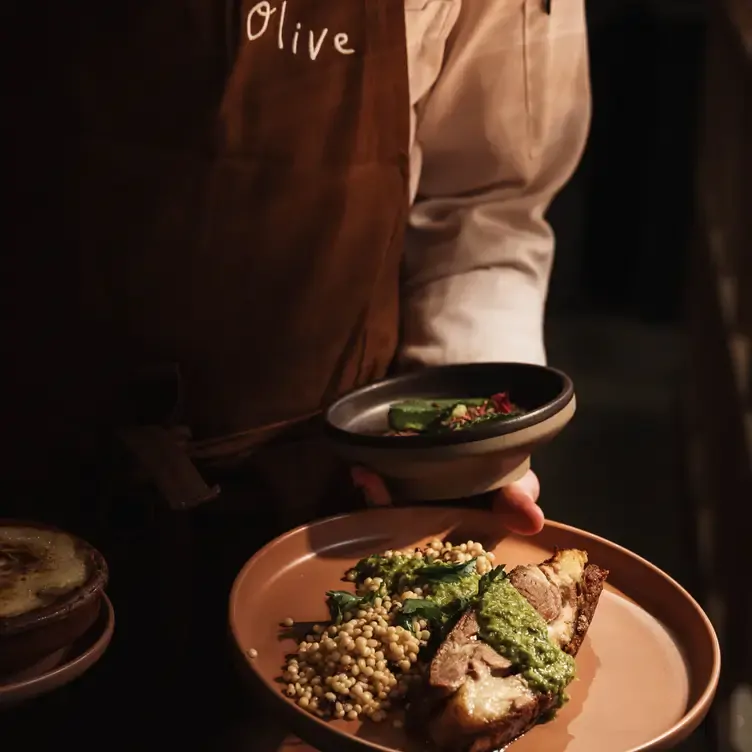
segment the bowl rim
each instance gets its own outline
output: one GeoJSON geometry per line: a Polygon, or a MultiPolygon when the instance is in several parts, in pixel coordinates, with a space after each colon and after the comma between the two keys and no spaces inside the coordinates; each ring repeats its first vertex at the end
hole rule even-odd
{"type": "Polygon", "coordinates": [[[574,398],[574,387],[572,379],[561,370],[548,366],[519,362],[490,362],[466,363],[430,367],[382,379],[344,394],[327,408],[324,415],[324,434],[336,443],[366,448],[398,450],[444,447],[477,442],[514,433],[539,424],[560,412],[574,398]],[[459,372],[469,368],[491,369],[504,367],[541,372],[545,371],[558,377],[561,383],[558,394],[551,400],[519,416],[502,421],[486,423],[478,427],[439,435],[389,436],[355,433],[340,427],[332,420],[332,415],[346,403],[356,397],[379,391],[386,385],[410,384],[440,373],[459,372]]]}
{"type": "Polygon", "coordinates": [[[50,605],[11,617],[0,617],[0,639],[49,626],[65,618],[73,611],[87,603],[103,591],[108,581],[109,573],[107,564],[101,553],[89,543],[76,535],[53,525],[29,520],[6,518],[0,518],[0,527],[31,528],[65,534],[73,540],[77,549],[84,552],[89,575],[83,584],[50,605]]]}

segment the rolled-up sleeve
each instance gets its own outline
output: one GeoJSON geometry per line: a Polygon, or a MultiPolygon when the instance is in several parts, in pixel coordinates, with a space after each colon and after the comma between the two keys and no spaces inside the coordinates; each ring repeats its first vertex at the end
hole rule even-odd
{"type": "Polygon", "coordinates": [[[554,250],[553,233],[544,216],[551,201],[575,170],[584,149],[590,121],[590,95],[584,0],[552,0],[551,15],[545,14],[543,0],[465,0],[446,48],[443,67],[437,82],[417,109],[417,157],[412,162],[421,172],[407,233],[404,274],[402,363],[407,366],[497,360],[545,363],[543,319],[554,250]]]}

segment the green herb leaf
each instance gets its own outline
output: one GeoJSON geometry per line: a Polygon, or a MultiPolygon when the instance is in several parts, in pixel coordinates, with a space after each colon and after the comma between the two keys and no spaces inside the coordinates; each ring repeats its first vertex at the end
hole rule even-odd
{"type": "Polygon", "coordinates": [[[341,623],[345,613],[358,610],[362,602],[362,598],[346,591],[326,591],[327,603],[330,613],[332,621],[337,624],[341,623]]]}
{"type": "Polygon", "coordinates": [[[360,560],[350,572],[354,572],[358,579],[363,576],[372,573],[378,566],[382,562],[384,557],[382,557],[376,554],[373,554],[360,560]]]}
{"type": "Polygon", "coordinates": [[[427,581],[436,583],[447,582],[456,582],[465,577],[475,572],[477,558],[474,558],[467,562],[455,564],[432,564],[417,570],[416,574],[421,578],[427,581]]]}
{"type": "Polygon", "coordinates": [[[440,644],[451,631],[465,612],[471,607],[475,605],[476,597],[459,597],[443,609],[444,616],[445,618],[440,630],[434,630],[433,635],[438,635],[440,644]]]}
{"type": "Polygon", "coordinates": [[[478,598],[481,598],[487,590],[489,586],[499,578],[504,578],[508,576],[505,570],[505,565],[502,564],[489,571],[480,578],[478,589],[478,598]]]}
{"type": "Polygon", "coordinates": [[[376,591],[370,590],[362,596],[360,596],[360,600],[361,606],[372,606],[378,596],[383,598],[383,594],[381,590],[376,591]]]}
{"type": "Polygon", "coordinates": [[[424,599],[408,599],[403,602],[401,611],[397,616],[396,621],[397,625],[410,630],[412,629],[412,623],[414,619],[422,619],[432,622],[440,622],[443,617],[442,609],[432,601],[424,599]]]}
{"type": "Polygon", "coordinates": [[[443,614],[450,620],[466,611],[470,605],[474,603],[475,599],[474,597],[459,597],[443,608],[443,614]]]}
{"type": "Polygon", "coordinates": [[[401,614],[417,615],[421,618],[432,619],[440,617],[442,612],[440,607],[432,601],[425,599],[408,599],[403,602],[401,614]]]}

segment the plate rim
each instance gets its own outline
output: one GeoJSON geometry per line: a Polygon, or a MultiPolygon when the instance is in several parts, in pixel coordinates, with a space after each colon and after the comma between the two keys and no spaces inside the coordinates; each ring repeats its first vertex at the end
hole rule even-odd
{"type": "MultiPolygon", "coordinates": [[[[300,525],[278,536],[266,544],[247,560],[234,579],[228,598],[228,621],[235,652],[242,656],[243,664],[276,700],[289,711],[288,716],[299,718],[303,714],[318,727],[335,736],[356,742],[362,749],[370,749],[376,752],[395,752],[392,748],[344,732],[299,708],[278,692],[254,667],[253,662],[242,648],[237,631],[234,616],[239,588],[253,564],[269,550],[283,541],[308,530],[330,524],[340,519],[396,512],[465,512],[469,511],[494,514],[490,511],[476,509],[468,510],[459,505],[451,506],[421,505],[410,507],[383,507],[353,511],[330,516],[300,525]]],[[[624,752],[641,752],[646,749],[661,749],[663,744],[671,739],[685,727],[695,730],[709,710],[717,691],[720,678],[722,656],[719,638],[710,619],[698,601],[677,580],[642,556],[604,537],[561,522],[547,519],[544,524],[545,528],[573,533],[611,548],[649,569],[664,580],[688,601],[699,618],[710,640],[713,658],[710,680],[700,696],[678,721],[660,735],[624,752]]],[[[296,727],[291,731],[301,738],[296,727]]],[[[636,603],[640,609],[649,613],[644,607],[636,603]]],[[[529,536],[530,541],[538,536],[529,536]]]]}
{"type": "MultiPolygon", "coordinates": [[[[115,624],[115,614],[113,604],[104,591],[101,595],[100,615],[103,609],[106,613],[106,619],[103,629],[94,642],[85,650],[70,660],[64,661],[57,666],[38,675],[9,684],[0,686],[0,707],[6,704],[11,705],[25,702],[38,695],[28,695],[29,691],[33,691],[38,685],[46,683],[65,674],[73,673],[69,680],[65,680],[49,689],[43,689],[39,694],[46,694],[61,688],[66,684],[82,675],[100,659],[108,648],[114,634],[115,624]],[[80,672],[76,673],[76,669],[85,664],[80,672]],[[21,693],[21,697],[13,697],[17,693],[21,693]]],[[[91,629],[95,628],[94,624],[91,629]]]]}

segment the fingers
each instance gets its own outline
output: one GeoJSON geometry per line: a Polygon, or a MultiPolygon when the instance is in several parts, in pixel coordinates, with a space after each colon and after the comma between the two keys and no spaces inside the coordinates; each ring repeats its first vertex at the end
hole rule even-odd
{"type": "Polygon", "coordinates": [[[523,535],[535,535],[542,530],[545,519],[544,514],[538,503],[540,492],[540,485],[538,477],[530,470],[522,479],[501,489],[494,503],[494,510],[499,514],[504,525],[513,532],[523,535]]]}
{"type": "MultiPolygon", "coordinates": [[[[530,470],[522,479],[499,490],[492,509],[498,513],[504,526],[513,532],[523,535],[535,535],[542,530],[545,519],[543,512],[537,503],[540,493],[540,484],[536,475],[530,470]]],[[[365,496],[367,505],[373,507],[391,506],[392,500],[388,488],[380,476],[362,467],[354,467],[350,470],[353,483],[365,496]]]]}
{"type": "Polygon", "coordinates": [[[361,490],[365,497],[368,506],[387,506],[391,505],[391,496],[383,480],[376,474],[362,467],[353,467],[351,470],[351,475],[354,485],[361,490]]]}
{"type": "Polygon", "coordinates": [[[537,504],[540,494],[540,483],[538,477],[532,470],[528,470],[528,472],[519,480],[511,484],[504,489],[510,496],[519,498],[524,497],[537,504]]]}

